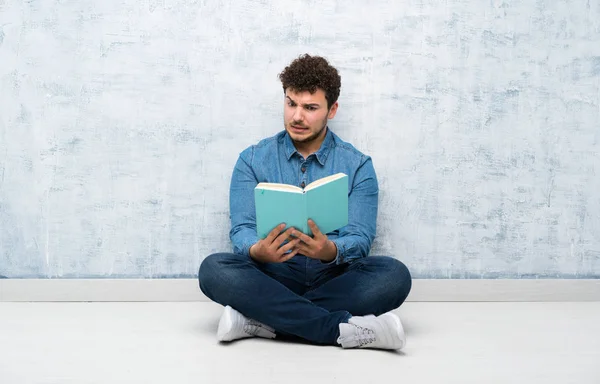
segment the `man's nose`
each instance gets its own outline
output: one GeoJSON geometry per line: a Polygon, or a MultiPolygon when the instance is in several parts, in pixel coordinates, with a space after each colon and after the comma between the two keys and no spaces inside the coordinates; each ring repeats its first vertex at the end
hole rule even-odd
{"type": "Polygon", "coordinates": [[[302,108],[298,107],[296,107],[294,111],[293,118],[293,120],[299,122],[303,121],[303,119],[302,108]]]}

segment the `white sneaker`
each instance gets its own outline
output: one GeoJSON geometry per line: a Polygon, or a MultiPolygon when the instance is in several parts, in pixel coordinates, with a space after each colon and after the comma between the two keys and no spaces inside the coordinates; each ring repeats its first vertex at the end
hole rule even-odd
{"type": "Polygon", "coordinates": [[[350,318],[348,323],[343,323],[339,324],[340,336],[337,341],[344,348],[365,348],[388,349],[398,350],[403,348],[406,343],[405,334],[400,320],[396,314],[389,312],[376,317],[372,316],[359,317],[361,316],[354,316],[350,318]]]}
{"type": "Polygon", "coordinates": [[[253,337],[257,336],[271,339],[276,337],[274,329],[256,321],[247,318],[230,306],[226,306],[220,320],[217,333],[217,337],[219,341],[232,341],[238,339],[253,337]]]}

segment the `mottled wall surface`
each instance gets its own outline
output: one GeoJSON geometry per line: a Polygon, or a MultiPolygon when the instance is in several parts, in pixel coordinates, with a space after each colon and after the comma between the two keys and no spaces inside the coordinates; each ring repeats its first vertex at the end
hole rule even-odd
{"type": "Polygon", "coordinates": [[[339,113],[331,123],[332,130],[373,157],[381,185],[379,231],[373,254],[391,254],[407,263],[417,278],[600,277],[600,2],[595,0],[451,1],[331,1],[192,1],[146,0],[44,1],[0,0],[0,275],[8,277],[130,277],[194,276],[202,259],[209,253],[229,249],[228,189],[231,170],[241,149],[282,129],[283,95],[276,74],[292,59],[304,51],[325,55],[341,70],[343,82],[339,113]]]}

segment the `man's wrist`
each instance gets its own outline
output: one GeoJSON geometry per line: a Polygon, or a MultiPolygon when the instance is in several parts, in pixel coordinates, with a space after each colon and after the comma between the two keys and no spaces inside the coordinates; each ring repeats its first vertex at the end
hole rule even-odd
{"type": "Polygon", "coordinates": [[[256,243],[252,245],[251,245],[248,252],[250,257],[250,258],[254,259],[255,257],[254,252],[253,254],[253,250],[256,245],[256,243]]]}
{"type": "Polygon", "coordinates": [[[331,262],[336,259],[337,253],[337,247],[333,241],[329,240],[327,242],[327,251],[322,261],[327,263],[331,262]]]}

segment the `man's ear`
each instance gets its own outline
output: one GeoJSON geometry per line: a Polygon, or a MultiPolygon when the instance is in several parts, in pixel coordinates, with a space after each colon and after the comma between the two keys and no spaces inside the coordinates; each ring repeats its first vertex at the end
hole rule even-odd
{"type": "Polygon", "coordinates": [[[336,101],[331,107],[328,113],[328,119],[332,119],[335,117],[338,107],[338,102],[336,101]]]}

